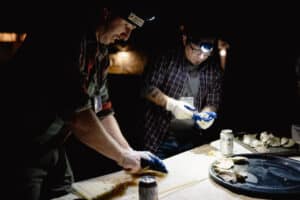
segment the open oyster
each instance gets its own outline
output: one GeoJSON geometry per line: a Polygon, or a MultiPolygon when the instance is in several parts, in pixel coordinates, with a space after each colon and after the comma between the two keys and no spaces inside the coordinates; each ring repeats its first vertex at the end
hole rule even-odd
{"type": "Polygon", "coordinates": [[[238,170],[236,169],[241,169],[240,166],[245,166],[249,164],[248,158],[241,156],[237,156],[233,157],[225,158],[224,157],[216,161],[213,165],[213,167],[217,175],[225,181],[233,183],[241,182],[245,182],[245,180],[247,177],[247,172],[246,172],[243,170],[238,170]],[[235,167],[235,166],[239,166],[240,167],[235,167]]]}

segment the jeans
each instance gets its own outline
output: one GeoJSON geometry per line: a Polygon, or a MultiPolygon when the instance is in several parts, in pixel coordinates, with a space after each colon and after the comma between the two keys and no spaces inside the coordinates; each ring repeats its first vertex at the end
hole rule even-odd
{"type": "Polygon", "coordinates": [[[198,146],[209,142],[213,140],[215,135],[217,135],[213,133],[217,133],[219,132],[213,129],[211,130],[203,130],[197,129],[194,125],[194,121],[189,119],[187,120],[172,120],[171,125],[169,129],[167,134],[168,136],[167,137],[162,143],[155,154],[161,158],[161,159],[165,159],[166,158],[174,155],[191,149],[198,146]]]}
{"type": "Polygon", "coordinates": [[[185,151],[193,148],[195,146],[191,143],[187,143],[189,142],[183,143],[179,142],[174,136],[169,136],[159,147],[156,153],[155,153],[159,158],[164,159],[172,156],[185,151]]]}

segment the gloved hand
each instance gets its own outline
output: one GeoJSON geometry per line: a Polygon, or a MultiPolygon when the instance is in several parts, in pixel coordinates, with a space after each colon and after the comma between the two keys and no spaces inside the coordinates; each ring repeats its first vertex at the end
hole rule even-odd
{"type": "Polygon", "coordinates": [[[146,157],[142,156],[141,161],[141,167],[144,168],[148,168],[152,170],[154,170],[165,173],[168,173],[168,171],[165,165],[161,159],[150,152],[149,151],[145,151],[147,152],[143,152],[147,155],[145,156],[146,157]]]}
{"type": "Polygon", "coordinates": [[[150,152],[146,151],[142,151],[128,150],[130,151],[126,151],[123,155],[123,158],[117,163],[121,166],[126,170],[132,173],[138,172],[141,168],[150,167],[148,168],[166,173],[167,173],[167,170],[164,164],[161,159],[160,159],[156,156],[150,152]]]}
{"type": "Polygon", "coordinates": [[[199,113],[194,113],[192,118],[194,119],[196,127],[200,129],[206,129],[210,127],[214,122],[214,121],[217,116],[218,115],[214,112],[201,112],[199,113]]]}
{"type": "Polygon", "coordinates": [[[197,110],[192,106],[185,102],[177,100],[173,98],[169,97],[167,97],[166,108],[166,110],[171,111],[173,115],[174,115],[176,119],[192,119],[193,114],[194,113],[192,112],[197,110]]]}

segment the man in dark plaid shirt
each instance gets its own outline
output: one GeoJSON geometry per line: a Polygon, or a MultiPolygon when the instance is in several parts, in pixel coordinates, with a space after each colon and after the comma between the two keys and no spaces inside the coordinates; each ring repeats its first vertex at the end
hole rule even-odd
{"type": "MultiPolygon", "coordinates": [[[[15,111],[18,113],[19,127],[8,141],[16,140],[14,147],[16,154],[10,155],[13,159],[3,163],[9,163],[9,171],[4,171],[10,176],[6,184],[13,189],[15,199],[28,199],[32,200],[51,199],[71,191],[71,186],[73,178],[64,147],[62,145],[66,133],[72,133],[83,143],[96,151],[115,161],[119,166],[131,172],[135,172],[141,169],[141,159],[151,162],[160,160],[149,152],[133,150],[123,136],[114,115],[107,91],[106,82],[108,63],[107,45],[111,44],[118,40],[127,41],[135,27],[141,27],[148,18],[141,8],[128,6],[108,7],[101,7],[97,4],[88,8],[89,14],[93,9],[98,10],[83,24],[84,28],[79,31],[61,30],[48,28],[40,32],[29,34],[14,58],[12,63],[17,84],[20,89],[13,103],[22,103],[22,111],[15,111]]],[[[89,163],[80,163],[86,165],[89,163]]]]}
{"type": "Polygon", "coordinates": [[[179,48],[173,49],[149,63],[144,73],[145,77],[142,89],[143,96],[147,99],[145,116],[143,124],[145,133],[144,138],[144,144],[146,149],[156,153],[160,158],[165,158],[191,148],[202,142],[200,136],[203,130],[209,128],[214,121],[220,103],[222,78],[223,74],[218,61],[217,42],[217,38],[207,37],[202,37],[198,31],[186,26],[182,35],[182,44],[179,48]],[[203,118],[195,118],[195,114],[203,118]]]}

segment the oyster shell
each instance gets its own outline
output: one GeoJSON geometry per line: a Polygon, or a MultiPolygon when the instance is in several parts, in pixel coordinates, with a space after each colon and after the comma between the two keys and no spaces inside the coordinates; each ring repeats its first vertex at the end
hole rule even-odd
{"type": "Polygon", "coordinates": [[[290,148],[288,147],[292,147],[297,143],[291,138],[289,138],[289,140],[287,144],[283,145],[283,147],[290,148]]]}
{"type": "Polygon", "coordinates": [[[232,168],[234,165],[234,163],[232,159],[230,158],[226,158],[224,157],[220,159],[215,162],[214,166],[217,168],[222,169],[227,169],[225,170],[232,168]]]}
{"type": "Polygon", "coordinates": [[[281,145],[281,141],[279,137],[278,137],[272,136],[274,137],[270,137],[266,142],[267,145],[273,147],[279,147],[281,145]]]}
{"type": "Polygon", "coordinates": [[[244,134],[243,137],[243,143],[250,145],[251,145],[252,141],[257,138],[256,137],[257,134],[244,134]]]}
{"type": "Polygon", "coordinates": [[[214,170],[218,176],[224,180],[224,181],[234,183],[240,182],[243,183],[247,177],[247,173],[248,174],[245,170],[236,170],[237,168],[233,166],[237,166],[245,166],[249,163],[248,158],[241,156],[237,156],[233,157],[227,158],[222,158],[216,161],[213,165],[214,170]]]}
{"type": "Polygon", "coordinates": [[[260,136],[260,140],[263,142],[266,142],[270,136],[269,135],[266,131],[262,131],[264,132],[261,132],[260,136]]]}
{"type": "Polygon", "coordinates": [[[282,146],[286,145],[289,141],[289,138],[285,137],[282,137],[280,143],[281,147],[282,146]]]}
{"type": "Polygon", "coordinates": [[[263,146],[263,144],[260,140],[256,139],[253,139],[250,145],[251,147],[255,148],[261,146],[263,146]]]}
{"type": "Polygon", "coordinates": [[[235,156],[231,158],[233,159],[232,160],[234,164],[248,164],[249,163],[249,159],[247,157],[241,156],[235,156]]]}

